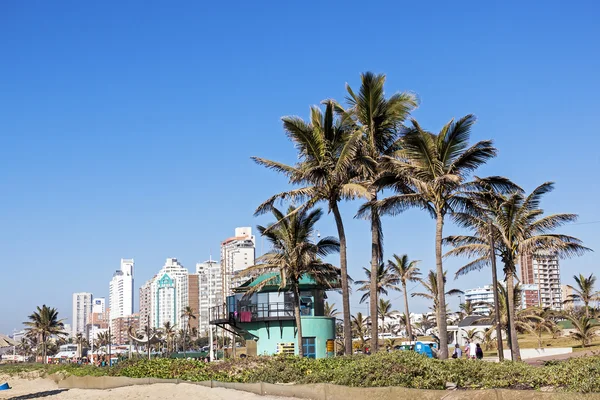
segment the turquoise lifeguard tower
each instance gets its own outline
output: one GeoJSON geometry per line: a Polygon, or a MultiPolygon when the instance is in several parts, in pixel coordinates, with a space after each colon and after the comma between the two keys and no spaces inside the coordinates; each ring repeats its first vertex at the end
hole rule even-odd
{"type": "MultiPolygon", "coordinates": [[[[248,356],[257,355],[298,354],[297,341],[297,332],[294,314],[293,294],[288,290],[281,289],[279,279],[275,278],[272,285],[267,285],[249,296],[248,291],[265,280],[278,276],[278,273],[266,273],[247,281],[234,290],[235,294],[226,298],[226,304],[211,308],[210,323],[246,339],[248,356]]],[[[326,298],[326,291],[332,288],[319,286],[310,276],[304,275],[300,281],[300,293],[303,353],[305,357],[316,358],[323,358],[334,355],[335,318],[324,316],[324,302],[326,298]]]]}

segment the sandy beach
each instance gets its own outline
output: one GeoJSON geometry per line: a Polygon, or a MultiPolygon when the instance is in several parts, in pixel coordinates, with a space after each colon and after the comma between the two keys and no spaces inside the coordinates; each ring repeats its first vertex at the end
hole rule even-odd
{"type": "Polygon", "coordinates": [[[56,383],[47,379],[32,379],[0,377],[0,384],[8,381],[12,389],[0,392],[0,400],[25,400],[32,399],[63,400],[84,400],[107,399],[132,400],[145,399],[180,399],[193,398],[199,400],[283,400],[286,398],[262,396],[250,393],[220,388],[211,388],[190,384],[158,384],[139,386],[134,386],[105,390],[59,389],[56,383]]]}

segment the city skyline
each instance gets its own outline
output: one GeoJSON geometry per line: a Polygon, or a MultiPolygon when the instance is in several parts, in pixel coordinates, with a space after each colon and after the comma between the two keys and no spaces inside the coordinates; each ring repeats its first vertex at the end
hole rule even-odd
{"type": "MultiPolygon", "coordinates": [[[[0,321],[0,332],[11,333],[41,304],[58,308],[61,318],[71,319],[72,292],[86,291],[108,299],[107,284],[119,259],[132,256],[136,262],[134,293],[161,268],[166,257],[175,257],[189,269],[209,257],[218,258],[220,244],[236,226],[253,227],[270,223],[269,216],[254,217],[255,208],[273,194],[290,188],[286,179],[255,164],[249,157],[259,156],[293,165],[298,155],[282,129],[281,116],[291,115],[309,119],[309,107],[331,97],[345,104],[345,84],[358,88],[362,71],[387,74],[386,95],[408,90],[417,94],[421,103],[413,115],[425,129],[437,132],[450,119],[472,113],[479,119],[473,129],[473,141],[493,139],[499,155],[476,172],[480,176],[502,175],[512,179],[529,191],[544,181],[556,181],[556,190],[542,200],[545,213],[565,212],[579,214],[579,223],[566,225],[560,232],[575,236],[597,252],[600,248],[600,214],[594,201],[600,190],[594,171],[600,170],[598,100],[600,56],[588,43],[600,34],[597,3],[584,1],[573,6],[556,1],[539,4],[473,2],[461,9],[451,2],[436,5],[388,3],[374,38],[351,29],[341,33],[347,48],[342,51],[322,34],[332,27],[332,17],[360,23],[365,9],[358,4],[322,4],[319,14],[303,3],[276,3],[264,12],[249,2],[235,5],[187,3],[177,7],[151,6],[135,1],[115,7],[100,3],[37,3],[35,7],[17,3],[6,6],[0,16],[0,39],[6,60],[0,97],[2,144],[0,151],[2,203],[0,210],[0,252],[6,260],[19,260],[19,268],[11,268],[13,287],[0,291],[0,304],[15,304],[0,321]],[[420,33],[408,39],[398,29],[420,33]],[[448,27],[451,20],[461,20],[459,27],[448,27]]],[[[434,221],[417,209],[383,221],[385,261],[395,253],[420,261],[423,272],[435,267],[434,221]]],[[[360,279],[371,257],[369,222],[355,217],[360,200],[340,204],[348,241],[348,271],[353,278],[360,279]]],[[[574,274],[590,275],[598,264],[596,252],[561,263],[562,283],[572,284],[574,274]]],[[[464,290],[490,282],[489,269],[460,278],[451,285],[464,290]]],[[[337,235],[332,215],[324,215],[318,227],[323,236],[337,235]]],[[[445,259],[449,282],[465,259],[445,259]]],[[[411,310],[424,312],[430,305],[423,299],[412,299],[411,310]]],[[[353,294],[351,302],[352,313],[368,311],[353,294]]],[[[445,227],[447,235],[463,232],[448,218],[445,227]]],[[[390,294],[395,308],[402,309],[402,293],[390,294]]],[[[333,292],[329,299],[341,309],[340,297],[333,292]]],[[[256,235],[256,254],[262,253],[261,238],[256,235]]],[[[458,299],[449,299],[449,306],[456,311],[458,299]]],[[[338,265],[339,257],[327,260],[338,265]]]]}

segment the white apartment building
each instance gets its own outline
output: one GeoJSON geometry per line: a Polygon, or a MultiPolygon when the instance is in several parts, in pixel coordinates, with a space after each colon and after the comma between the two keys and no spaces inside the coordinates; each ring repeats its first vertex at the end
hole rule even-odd
{"type": "Polygon", "coordinates": [[[244,282],[245,277],[239,274],[241,271],[255,264],[255,237],[252,233],[251,227],[239,227],[235,229],[235,236],[229,238],[221,243],[221,266],[222,288],[222,296],[221,303],[224,303],[226,297],[232,294],[232,289],[238,286],[244,282]]]}
{"type": "Polygon", "coordinates": [[[92,293],[84,292],[83,292],[73,294],[72,315],[72,336],[74,337],[79,333],[86,334],[85,330],[87,325],[89,316],[92,313],[93,297],[92,293]]]}
{"type": "Polygon", "coordinates": [[[532,254],[522,254],[520,258],[521,274],[521,284],[534,284],[538,285],[539,297],[539,305],[543,308],[549,308],[555,310],[563,310],[560,268],[558,258],[554,253],[546,251],[539,251],[532,254]]]}
{"type": "Polygon", "coordinates": [[[151,326],[158,328],[163,327],[165,322],[169,322],[180,330],[184,327],[180,325],[180,317],[183,309],[188,306],[188,270],[180,264],[176,258],[168,258],[164,266],[153,280],[150,287],[151,305],[151,326]]]}
{"type": "Polygon", "coordinates": [[[469,289],[464,292],[465,302],[469,302],[473,305],[474,313],[479,314],[489,314],[494,303],[494,296],[493,289],[492,285],[484,285],[486,286],[470,289],[469,289]]]}
{"type": "Polygon", "coordinates": [[[104,313],[106,310],[106,303],[105,298],[94,298],[93,301],[92,309],[92,313],[96,314],[100,313],[104,313]]]}
{"type": "Polygon", "coordinates": [[[209,328],[210,308],[221,304],[222,294],[221,265],[220,262],[210,259],[204,262],[196,264],[196,272],[199,276],[199,305],[198,328],[200,335],[205,335],[209,328]]]}
{"type": "Polygon", "coordinates": [[[109,289],[109,297],[110,319],[111,321],[116,318],[128,316],[133,314],[133,305],[134,263],[134,259],[121,259],[120,269],[115,272],[110,282],[109,289]]]}

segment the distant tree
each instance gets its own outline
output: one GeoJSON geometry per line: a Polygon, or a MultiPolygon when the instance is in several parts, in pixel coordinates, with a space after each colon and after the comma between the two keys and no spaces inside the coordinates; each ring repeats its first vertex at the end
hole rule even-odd
{"type": "Polygon", "coordinates": [[[589,306],[590,302],[600,300],[600,292],[595,290],[595,284],[597,279],[592,272],[589,277],[585,277],[583,274],[575,275],[573,277],[578,287],[575,287],[568,285],[573,291],[574,293],[568,296],[565,302],[566,303],[582,302],[584,304],[585,316],[589,318],[589,306]]]}
{"type": "MultiPolygon", "coordinates": [[[[399,290],[398,284],[399,280],[392,267],[380,263],[377,273],[377,290],[378,296],[383,295],[387,295],[389,290],[399,290]]],[[[363,292],[365,292],[361,298],[360,303],[364,302],[370,298],[371,274],[370,269],[362,267],[367,279],[365,280],[359,280],[355,282],[359,286],[357,290],[363,292]]]]}
{"type": "Polygon", "coordinates": [[[405,314],[407,317],[405,323],[406,328],[409,339],[412,340],[412,330],[408,300],[408,295],[407,282],[414,282],[418,281],[421,274],[418,266],[419,260],[410,261],[406,254],[399,256],[394,253],[393,259],[388,261],[388,266],[393,270],[401,284],[404,298],[405,308],[405,314]]]}
{"type": "Polygon", "coordinates": [[[575,330],[571,335],[574,339],[580,341],[583,347],[585,347],[591,343],[596,334],[596,332],[600,327],[600,326],[591,319],[585,316],[578,319],[568,315],[565,316],[572,323],[575,330]]]}
{"type": "Polygon", "coordinates": [[[324,309],[324,315],[328,317],[335,318],[340,314],[336,308],[335,309],[335,304],[330,304],[329,302],[325,302],[324,309]]]}
{"type": "Polygon", "coordinates": [[[65,336],[68,334],[64,330],[64,320],[58,318],[58,311],[54,308],[49,307],[44,304],[42,307],[37,306],[37,311],[28,316],[29,320],[23,323],[29,328],[25,328],[29,337],[37,337],[42,348],[42,353],[43,363],[47,364],[48,342],[51,336],[65,336]]]}

